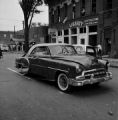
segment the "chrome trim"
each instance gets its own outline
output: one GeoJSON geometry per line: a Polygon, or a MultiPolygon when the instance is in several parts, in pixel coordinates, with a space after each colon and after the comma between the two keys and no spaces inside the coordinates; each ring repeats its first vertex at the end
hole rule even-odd
{"type": "Polygon", "coordinates": [[[48,68],[49,69],[57,70],[68,73],[68,71],[60,69],[58,69],[50,67],[40,66],[42,65],[31,64],[38,67],[48,68]]]}
{"type": "Polygon", "coordinates": [[[85,74],[85,73],[90,72],[95,72],[100,70],[104,70],[104,68],[98,68],[100,69],[95,69],[84,71],[82,72],[82,76],[86,75],[85,74]]]}
{"type": "MultiPolygon", "coordinates": [[[[112,79],[112,73],[111,72],[107,72],[106,75],[106,76],[98,78],[94,78],[92,75],[90,79],[86,79],[82,78],[80,76],[79,76],[78,75],[78,80],[76,79],[68,79],[71,81],[69,83],[74,86],[82,86],[88,84],[92,84],[100,82],[104,82],[112,79]],[[81,78],[80,79],[79,81],[79,77],[80,77],[81,78]]],[[[84,77],[84,76],[83,75],[83,77],[84,77]]],[[[76,78],[77,78],[77,77],[76,76],[76,78]]]]}
{"type": "Polygon", "coordinates": [[[52,68],[53,67],[49,67],[47,68],[52,69],[62,71],[68,73],[68,71],[60,69],[52,68]]]}

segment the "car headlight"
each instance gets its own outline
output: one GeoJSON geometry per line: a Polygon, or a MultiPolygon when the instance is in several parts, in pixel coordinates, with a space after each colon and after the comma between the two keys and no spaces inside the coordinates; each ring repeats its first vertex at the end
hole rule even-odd
{"type": "Polygon", "coordinates": [[[82,69],[80,65],[78,65],[80,64],[76,65],[76,72],[78,73],[82,72],[82,69]]]}

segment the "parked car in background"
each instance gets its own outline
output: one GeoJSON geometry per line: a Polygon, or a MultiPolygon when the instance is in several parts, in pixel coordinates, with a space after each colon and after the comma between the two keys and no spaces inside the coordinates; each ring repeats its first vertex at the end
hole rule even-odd
{"type": "Polygon", "coordinates": [[[46,44],[37,44],[31,47],[27,54],[26,54],[19,58],[16,58],[15,65],[16,63],[16,68],[18,68],[19,72],[25,75],[31,73],[39,75],[44,79],[52,81],[56,81],[57,84],[59,89],[64,92],[70,90],[71,86],[83,86],[87,84],[98,84],[105,81],[112,79],[112,74],[108,70],[107,64],[103,64],[99,62],[98,61],[95,57],[84,55],[78,54],[72,45],[62,44],[54,44],[52,43],[48,44],[44,43],[46,44]]]}
{"type": "Polygon", "coordinates": [[[3,52],[5,52],[9,50],[9,49],[8,45],[4,44],[0,44],[0,47],[3,52]]]}
{"type": "Polygon", "coordinates": [[[98,57],[97,52],[96,48],[97,49],[98,48],[88,45],[82,45],[78,44],[80,45],[77,44],[72,46],[76,47],[75,48],[78,54],[86,54],[96,57],[98,57]]]}

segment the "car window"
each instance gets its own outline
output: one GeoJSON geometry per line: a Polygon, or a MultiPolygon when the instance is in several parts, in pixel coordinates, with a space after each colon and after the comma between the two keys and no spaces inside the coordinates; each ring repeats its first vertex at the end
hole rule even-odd
{"type": "Polygon", "coordinates": [[[85,54],[85,52],[82,46],[77,46],[76,49],[77,53],[80,54],[85,54]]]}
{"type": "Polygon", "coordinates": [[[77,54],[75,50],[72,46],[64,45],[58,45],[54,46],[50,46],[49,48],[52,56],[53,55],[73,55],[77,54]]]}
{"type": "Polygon", "coordinates": [[[91,55],[95,56],[96,54],[96,52],[94,48],[92,47],[87,47],[86,50],[86,54],[87,52],[90,56],[91,55]]]}
{"type": "Polygon", "coordinates": [[[33,49],[30,55],[31,56],[41,56],[50,55],[49,51],[48,51],[47,47],[43,46],[39,46],[41,47],[37,47],[33,49]]]}

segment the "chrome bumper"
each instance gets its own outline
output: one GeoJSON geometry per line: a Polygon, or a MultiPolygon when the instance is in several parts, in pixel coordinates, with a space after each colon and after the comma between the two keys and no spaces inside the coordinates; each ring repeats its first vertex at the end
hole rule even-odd
{"type": "Polygon", "coordinates": [[[111,72],[107,72],[106,75],[106,76],[99,78],[94,78],[94,77],[92,74],[90,79],[85,79],[85,77],[83,76],[78,76],[74,79],[70,79],[69,83],[71,84],[69,85],[76,86],[81,86],[89,84],[93,84],[107,81],[111,79],[112,79],[112,73],[111,72]]]}

